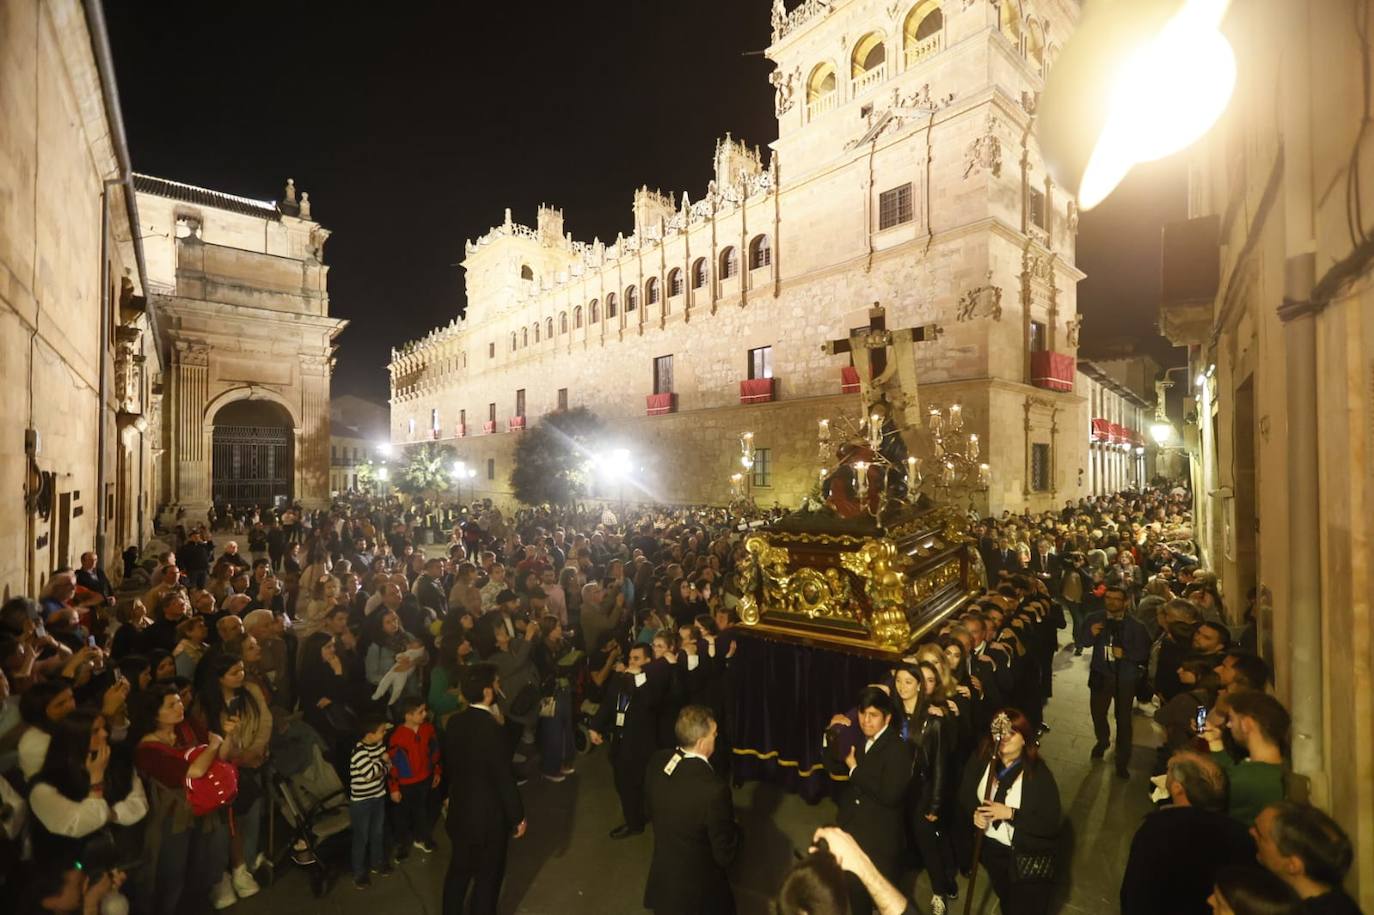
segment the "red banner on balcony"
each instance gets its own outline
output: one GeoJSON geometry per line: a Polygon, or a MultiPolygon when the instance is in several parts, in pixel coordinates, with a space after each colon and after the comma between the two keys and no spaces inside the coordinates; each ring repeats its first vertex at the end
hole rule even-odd
{"type": "Polygon", "coordinates": [[[514,417],[510,417],[508,423],[508,431],[518,431],[526,428],[526,417],[522,416],[516,416],[514,417]]]}
{"type": "Polygon", "coordinates": [[[486,434],[490,434],[496,432],[496,422],[493,420],[484,422],[483,427],[483,432],[486,434]]]}
{"type": "Polygon", "coordinates": [[[675,412],[675,394],[668,393],[646,395],[647,416],[660,415],[675,412]]]}
{"type": "Polygon", "coordinates": [[[860,381],[856,367],[852,366],[841,367],[841,393],[857,393],[860,389],[860,381]]]}
{"type": "Polygon", "coordinates": [[[1109,441],[1113,444],[1120,444],[1126,442],[1126,431],[1124,427],[1115,423],[1111,423],[1109,431],[1110,432],[1109,441]]]}
{"type": "Polygon", "coordinates": [[[1110,441],[1110,429],[1112,424],[1108,420],[1101,418],[1093,418],[1091,421],[1091,439],[1093,442],[1104,443],[1110,441]]]}
{"type": "Polygon", "coordinates": [[[1033,385],[1051,390],[1064,391],[1073,391],[1076,363],[1072,355],[1045,350],[1031,352],[1031,381],[1033,385]]]}
{"type": "Polygon", "coordinates": [[[760,379],[748,379],[740,381],[740,400],[741,404],[768,402],[774,400],[774,378],[762,378],[760,379]]]}

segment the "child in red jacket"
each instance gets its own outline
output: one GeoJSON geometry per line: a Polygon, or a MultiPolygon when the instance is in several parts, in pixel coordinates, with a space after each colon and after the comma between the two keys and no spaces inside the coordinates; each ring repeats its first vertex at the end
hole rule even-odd
{"type": "Polygon", "coordinates": [[[389,798],[396,804],[395,815],[397,859],[405,859],[411,844],[427,853],[435,851],[432,834],[437,817],[437,804],[431,804],[431,791],[439,785],[441,777],[441,749],[437,731],[428,720],[428,709],[419,698],[403,697],[396,706],[403,717],[403,723],[392,731],[387,745],[392,764],[388,778],[389,798]]]}

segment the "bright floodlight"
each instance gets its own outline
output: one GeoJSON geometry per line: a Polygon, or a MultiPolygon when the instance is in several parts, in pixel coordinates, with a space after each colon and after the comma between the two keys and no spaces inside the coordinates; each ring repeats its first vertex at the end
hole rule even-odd
{"type": "Polygon", "coordinates": [[[1151,436],[1157,444],[1163,444],[1170,440],[1173,436],[1173,428],[1170,423],[1163,421],[1157,421],[1151,425],[1150,430],[1151,436]]]}
{"type": "Polygon", "coordinates": [[[1236,84],[1236,59],[1219,26],[1230,0],[1102,0],[1089,8],[1052,70],[1038,110],[1042,148],[1052,174],[1077,198],[1081,208],[1090,209],[1108,196],[1134,165],[1158,159],[1185,148],[1204,134],[1225,110],[1236,84]]]}
{"type": "Polygon", "coordinates": [[[613,476],[621,477],[628,475],[632,469],[632,465],[629,450],[622,448],[612,449],[609,454],[605,466],[607,472],[613,476]]]}
{"type": "Polygon", "coordinates": [[[393,453],[393,446],[388,442],[378,443],[377,450],[379,454],[385,457],[390,457],[393,453]]]}
{"type": "Polygon", "coordinates": [[[389,469],[384,467],[377,470],[377,477],[379,480],[384,482],[389,480],[389,469]]]}

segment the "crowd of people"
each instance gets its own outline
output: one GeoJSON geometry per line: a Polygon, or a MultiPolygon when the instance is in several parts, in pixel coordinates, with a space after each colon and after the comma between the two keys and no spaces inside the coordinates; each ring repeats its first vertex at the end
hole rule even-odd
{"type": "MultiPolygon", "coordinates": [[[[318,511],[220,508],[202,525],[180,516],[165,549],[129,550],[113,583],[92,553],[52,575],[39,598],[14,597],[0,609],[0,890],[24,912],[221,910],[255,893],[275,851],[264,843],[276,781],[321,759],[347,797],[350,882],[362,893],[408,855],[432,856],[441,819],[450,845],[443,911],[495,912],[510,842],[531,829],[519,787],[531,778],[561,785],[590,745],[608,758],[623,820],[609,837],[628,841],[653,824],[655,851],[643,904],[659,912],[733,912],[728,870],[741,840],[730,803],[733,659],[738,648],[734,570],[742,555],[741,517],[719,508],[526,509],[508,517],[488,504],[440,507],[355,497],[318,511]]],[[[1115,707],[1115,772],[1130,778],[1133,706],[1151,701],[1166,738],[1151,771],[1163,806],[1142,823],[1121,890],[1125,912],[1228,912],[1357,911],[1340,889],[1351,845],[1326,814],[1286,798],[1287,719],[1256,650],[1252,610],[1234,636],[1215,578],[1199,567],[1188,524],[1188,493],[1164,488],[1068,503],[1062,511],[969,520],[989,586],[828,723],[825,756],[834,778],[838,825],[818,832],[814,852],[782,878],[778,911],[814,915],[909,910],[912,868],[929,874],[931,911],[944,912],[960,891],[958,877],[985,874],[1005,913],[1047,912],[1064,877],[1059,789],[1039,748],[1057,651],[1087,652],[1096,759],[1110,751],[1115,707]]],[[[286,851],[299,865],[314,865],[314,848],[297,840],[286,851]]]]}

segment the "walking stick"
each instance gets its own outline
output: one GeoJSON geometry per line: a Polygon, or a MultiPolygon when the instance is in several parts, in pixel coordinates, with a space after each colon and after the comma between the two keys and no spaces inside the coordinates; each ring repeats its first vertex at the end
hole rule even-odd
{"type": "MultiPolygon", "coordinates": [[[[972,860],[964,907],[964,915],[970,915],[972,908],[984,834],[984,830],[978,830],[975,834],[972,856],[972,860]]],[[[999,712],[994,718],[991,725],[991,733],[994,741],[988,766],[995,766],[999,758],[999,751],[1001,744],[1012,730],[1010,720],[1005,712],[999,712]]],[[[990,767],[982,801],[985,804],[991,800],[996,788],[996,781],[990,767]]]]}

